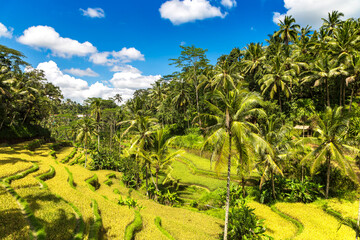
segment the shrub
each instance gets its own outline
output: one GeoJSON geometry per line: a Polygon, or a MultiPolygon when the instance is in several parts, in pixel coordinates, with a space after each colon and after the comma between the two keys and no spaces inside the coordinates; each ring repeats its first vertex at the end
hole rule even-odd
{"type": "MultiPolygon", "coordinates": [[[[275,176],[274,181],[276,196],[277,200],[289,202],[298,202],[309,203],[315,201],[323,196],[322,190],[323,186],[319,184],[312,181],[309,177],[305,177],[304,182],[296,179],[287,179],[281,176],[275,176]]],[[[271,180],[267,180],[262,187],[260,195],[260,203],[270,203],[275,201],[272,194],[272,185],[271,180]]]]}
{"type": "Polygon", "coordinates": [[[99,182],[98,183],[98,178],[96,174],[91,177],[85,180],[85,181],[88,185],[91,190],[94,191],[95,191],[101,186],[99,182]]]}
{"type": "Polygon", "coordinates": [[[134,199],[130,197],[127,197],[124,201],[120,195],[118,202],[118,204],[124,206],[128,206],[130,208],[137,208],[142,209],[143,207],[143,206],[138,204],[137,200],[134,199]]]}
{"type": "Polygon", "coordinates": [[[33,140],[26,145],[25,144],[25,149],[29,150],[30,151],[34,151],[35,149],[40,147],[44,142],[44,140],[40,139],[36,139],[34,140],[33,140]]]}
{"type": "Polygon", "coordinates": [[[245,201],[240,201],[238,207],[232,208],[229,213],[228,234],[228,239],[251,239],[255,240],[266,239],[271,239],[269,236],[265,235],[265,228],[262,220],[258,220],[256,216],[253,212],[254,210],[245,204],[245,201]]]}

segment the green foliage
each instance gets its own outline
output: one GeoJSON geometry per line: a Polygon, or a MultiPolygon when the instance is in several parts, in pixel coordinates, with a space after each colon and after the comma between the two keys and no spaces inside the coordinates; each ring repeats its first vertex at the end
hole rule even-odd
{"type": "Polygon", "coordinates": [[[10,184],[12,181],[20,179],[25,177],[29,174],[35,172],[39,169],[39,167],[35,162],[31,168],[27,170],[14,175],[8,177],[3,180],[6,183],[10,184]]]}
{"type": "MultiPolygon", "coordinates": [[[[230,183],[230,199],[229,206],[232,207],[236,206],[239,202],[244,201],[243,197],[242,196],[243,191],[241,186],[240,185],[236,185],[232,183],[231,185],[230,183]]],[[[222,188],[217,191],[219,195],[221,204],[221,206],[225,206],[226,200],[227,190],[226,188],[222,188]]]]}
{"type": "Polygon", "coordinates": [[[59,141],[61,142],[56,142],[51,144],[49,147],[51,150],[58,151],[62,148],[65,147],[69,147],[73,146],[73,143],[70,141],[59,141]]]}
{"type": "Polygon", "coordinates": [[[204,139],[200,132],[200,129],[196,128],[191,128],[186,130],[186,135],[181,136],[177,136],[170,144],[179,148],[196,149],[200,150],[202,147],[204,140],[204,139]]]}
{"type": "Polygon", "coordinates": [[[85,180],[85,181],[88,185],[88,186],[92,191],[96,191],[99,187],[100,189],[100,183],[99,183],[97,175],[96,174],[91,177],[85,180]]]}
{"type": "Polygon", "coordinates": [[[42,139],[37,139],[33,140],[26,145],[25,148],[26,149],[30,151],[34,151],[37,148],[41,147],[41,146],[45,141],[42,139]]]}
{"type": "Polygon", "coordinates": [[[135,237],[136,232],[140,231],[142,229],[143,225],[142,217],[141,216],[139,211],[137,210],[135,210],[135,217],[133,221],[126,227],[125,232],[124,240],[133,240],[135,237]]]}
{"type": "Polygon", "coordinates": [[[61,162],[63,163],[67,163],[74,157],[77,152],[78,148],[76,146],[69,155],[64,158],[61,162]]]}
{"type": "MultiPolygon", "coordinates": [[[[228,237],[228,239],[232,239],[249,240],[271,239],[269,236],[265,235],[265,229],[264,225],[263,220],[258,220],[256,216],[253,212],[254,210],[245,204],[245,201],[241,201],[238,206],[231,209],[229,213],[228,237]]],[[[222,235],[221,239],[224,237],[222,235]]]]}
{"type": "Polygon", "coordinates": [[[68,178],[67,180],[70,186],[74,189],[76,188],[76,185],[74,181],[73,175],[67,167],[65,167],[65,169],[68,173],[68,178]]]}
{"type": "Polygon", "coordinates": [[[53,159],[56,159],[57,158],[56,153],[57,152],[53,150],[49,152],[49,155],[52,156],[53,159]]]}
{"type": "Polygon", "coordinates": [[[97,240],[99,239],[99,235],[101,231],[102,227],[102,219],[98,208],[98,204],[96,200],[92,199],[91,205],[93,210],[93,218],[94,218],[93,222],[90,227],[89,236],[88,240],[97,240]]]}
{"type": "Polygon", "coordinates": [[[50,131],[47,129],[37,125],[13,125],[11,126],[7,126],[0,129],[0,142],[14,142],[21,141],[29,139],[38,138],[43,138],[47,139],[50,138],[50,131]]]}
{"type": "Polygon", "coordinates": [[[161,218],[160,217],[156,217],[154,220],[156,226],[167,238],[171,240],[175,240],[171,235],[171,234],[166,231],[162,226],[161,222],[161,218]]]}
{"type": "MultiPolygon", "coordinates": [[[[314,201],[324,196],[323,189],[323,185],[318,184],[308,177],[301,181],[297,179],[287,179],[278,175],[274,177],[274,181],[277,200],[281,201],[292,202],[298,202],[309,203],[314,201]]],[[[275,201],[272,194],[272,185],[271,180],[267,180],[264,184],[261,189],[260,198],[260,203],[270,203],[275,201]]]]}
{"type": "Polygon", "coordinates": [[[95,151],[91,153],[92,161],[91,166],[93,170],[100,170],[104,169],[118,171],[121,167],[121,161],[119,161],[119,157],[117,153],[113,152],[109,152],[101,150],[99,151],[95,151]]]}
{"type": "Polygon", "coordinates": [[[54,177],[55,175],[55,170],[53,166],[50,166],[50,170],[47,172],[40,175],[35,178],[40,182],[41,188],[47,189],[48,187],[46,183],[43,181],[45,181],[54,177]]]}
{"type": "Polygon", "coordinates": [[[119,197],[118,204],[124,206],[128,206],[130,208],[136,208],[140,210],[144,207],[143,206],[138,204],[137,200],[134,199],[128,196],[124,201],[120,195],[119,197]]]}

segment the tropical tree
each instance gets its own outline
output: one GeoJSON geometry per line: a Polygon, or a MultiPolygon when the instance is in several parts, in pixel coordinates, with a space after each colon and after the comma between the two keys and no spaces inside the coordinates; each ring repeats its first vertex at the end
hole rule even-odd
{"type": "Polygon", "coordinates": [[[233,143],[234,143],[234,147],[237,151],[240,162],[247,162],[247,159],[252,148],[257,144],[264,144],[264,142],[256,133],[258,129],[255,124],[251,123],[248,118],[252,115],[265,115],[265,113],[262,109],[258,108],[261,99],[256,93],[249,93],[246,89],[239,87],[226,93],[215,89],[214,97],[217,101],[213,103],[207,102],[212,114],[206,114],[207,117],[216,120],[216,124],[209,128],[214,131],[206,140],[203,148],[209,146],[213,149],[212,160],[215,160],[215,169],[219,170],[223,165],[227,165],[227,189],[225,215],[224,236],[224,240],[228,239],[227,238],[228,223],[230,199],[230,178],[233,143]]]}
{"type": "Polygon", "coordinates": [[[326,29],[328,31],[329,35],[332,35],[336,27],[342,22],[340,18],[345,16],[344,15],[344,14],[338,11],[333,11],[330,13],[329,11],[328,16],[328,18],[327,19],[323,18],[320,18],[324,21],[323,22],[322,28],[326,29]]]}
{"type": "Polygon", "coordinates": [[[94,117],[97,124],[98,140],[98,142],[97,147],[99,152],[100,146],[100,125],[102,110],[102,99],[100,98],[90,98],[86,100],[89,104],[90,102],[91,113],[94,117]]]}
{"type": "Polygon", "coordinates": [[[290,15],[291,16],[285,16],[284,19],[279,21],[278,26],[281,28],[276,32],[275,32],[274,36],[279,36],[283,42],[287,45],[292,41],[295,41],[297,38],[298,31],[296,30],[300,28],[300,26],[299,25],[294,22],[296,22],[294,18],[290,15]]]}
{"type": "Polygon", "coordinates": [[[305,138],[300,140],[298,144],[303,144],[310,143],[316,146],[315,149],[305,156],[302,160],[303,163],[311,160],[311,173],[314,173],[317,168],[324,162],[327,168],[325,197],[328,198],[330,183],[330,174],[331,166],[340,168],[348,175],[353,178],[355,178],[354,172],[350,164],[350,153],[357,152],[360,150],[347,144],[348,121],[347,117],[344,113],[343,107],[338,107],[333,109],[329,107],[327,107],[325,112],[321,115],[315,117],[313,122],[315,135],[314,137],[305,138]]]}
{"type": "Polygon", "coordinates": [[[97,135],[97,130],[96,132],[97,127],[97,123],[91,118],[87,117],[82,118],[84,119],[79,120],[78,127],[78,134],[76,139],[82,143],[84,144],[85,152],[85,167],[86,169],[87,161],[87,154],[88,144],[90,143],[91,139],[94,135],[97,135]]]}
{"type": "Polygon", "coordinates": [[[172,140],[168,138],[164,132],[164,129],[160,129],[152,133],[152,137],[151,135],[152,143],[151,151],[143,151],[142,155],[148,162],[149,168],[153,167],[155,170],[155,174],[156,182],[153,183],[158,190],[158,184],[159,172],[164,169],[177,157],[181,155],[184,151],[180,150],[172,152],[169,151],[169,146],[172,140]]]}

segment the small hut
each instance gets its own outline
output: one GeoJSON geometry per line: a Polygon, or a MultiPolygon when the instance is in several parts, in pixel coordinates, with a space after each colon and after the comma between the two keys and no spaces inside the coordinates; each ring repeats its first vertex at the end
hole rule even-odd
{"type": "Polygon", "coordinates": [[[302,131],[302,132],[301,136],[306,137],[311,136],[312,134],[312,130],[310,126],[308,125],[297,125],[293,128],[296,130],[298,130],[302,131]]]}

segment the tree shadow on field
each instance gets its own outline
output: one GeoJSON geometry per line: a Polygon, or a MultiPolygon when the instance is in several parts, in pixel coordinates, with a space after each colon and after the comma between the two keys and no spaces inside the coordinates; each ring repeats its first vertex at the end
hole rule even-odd
{"type": "Polygon", "coordinates": [[[77,220],[75,215],[73,211],[69,205],[64,201],[60,198],[55,195],[48,192],[43,193],[35,195],[29,195],[25,198],[29,205],[31,210],[37,215],[36,212],[42,208],[44,208],[47,203],[53,205],[59,203],[59,206],[55,206],[46,212],[46,217],[45,215],[37,217],[41,224],[45,227],[47,235],[47,239],[55,239],[53,240],[62,239],[71,239],[77,224],[77,220]],[[60,207],[66,204],[68,206],[67,211],[63,208],[60,207]]]}
{"type": "Polygon", "coordinates": [[[12,164],[13,165],[19,162],[30,163],[30,161],[19,158],[13,157],[6,157],[5,160],[1,159],[0,161],[0,165],[8,164],[12,164]]]}
{"type": "Polygon", "coordinates": [[[0,239],[2,239],[6,238],[14,233],[18,233],[22,231],[26,232],[28,234],[29,230],[25,230],[25,229],[28,225],[24,218],[23,214],[21,213],[20,209],[7,209],[3,211],[0,211],[0,239]]]}

